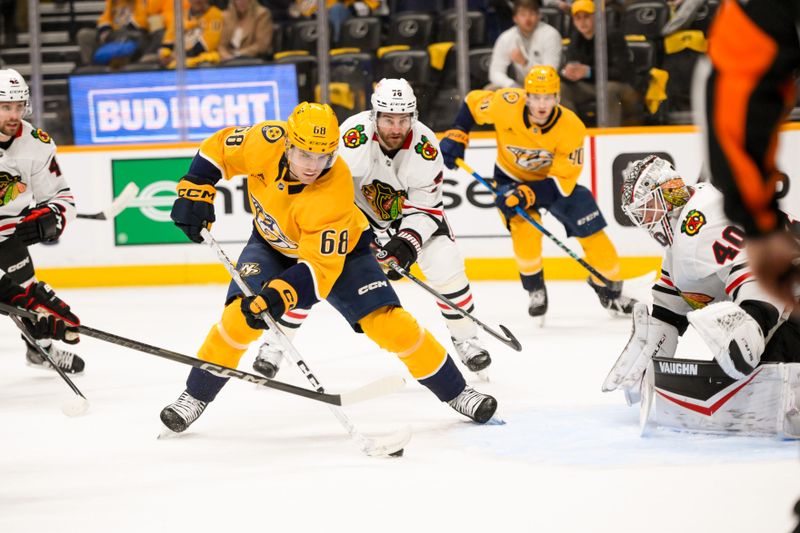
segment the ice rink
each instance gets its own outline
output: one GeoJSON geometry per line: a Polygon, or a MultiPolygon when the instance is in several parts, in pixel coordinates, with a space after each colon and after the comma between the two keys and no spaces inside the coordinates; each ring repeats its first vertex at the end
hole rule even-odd
{"type": "MultiPolygon", "coordinates": [[[[411,379],[403,391],[346,410],[362,433],[379,435],[409,424],[414,434],[401,459],[376,459],[363,456],[324,405],[233,379],[195,424],[181,437],[159,441],[159,411],[181,393],[190,367],[85,337],[76,350],[87,362],[87,371],[74,379],[92,403],[88,414],[67,419],[59,408],[71,393],[56,374],[25,366],[23,345],[10,319],[0,319],[0,533],[185,532],[319,531],[324,532],[711,532],[784,533],[795,525],[792,508],[800,493],[799,444],[766,439],[691,435],[659,430],[650,438],[638,437],[638,409],[626,408],[622,394],[602,394],[599,386],[629,337],[630,321],[610,318],[586,283],[549,282],[550,309],[544,329],[526,315],[527,296],[517,282],[474,282],[477,316],[494,328],[499,322],[512,329],[524,346],[519,354],[483,334],[494,360],[489,384],[469,378],[478,389],[496,396],[506,425],[479,426],[467,421],[411,379]]],[[[224,285],[58,291],[87,325],[193,356],[220,313],[225,292],[224,285]]],[[[380,376],[407,371],[397,359],[354,332],[326,303],[318,305],[296,338],[296,346],[329,392],[349,390],[380,376]]],[[[445,326],[430,295],[408,282],[395,284],[406,307],[451,349],[445,326]]],[[[678,356],[708,357],[702,340],[689,334],[679,345],[678,356]]],[[[284,364],[279,379],[298,385],[308,385],[296,369],[284,364]]],[[[255,344],[239,367],[251,371],[255,344]]],[[[645,286],[633,291],[644,296],[645,286]]]]}

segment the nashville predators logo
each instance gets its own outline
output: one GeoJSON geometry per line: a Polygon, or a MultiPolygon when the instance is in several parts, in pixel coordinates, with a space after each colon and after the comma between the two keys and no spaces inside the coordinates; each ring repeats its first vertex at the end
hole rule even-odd
{"type": "Polygon", "coordinates": [[[710,304],[714,299],[714,297],[701,293],[684,292],[682,291],[679,293],[686,303],[695,310],[703,308],[710,304]]]}
{"type": "Polygon", "coordinates": [[[241,263],[237,269],[242,277],[247,277],[257,275],[261,273],[261,269],[258,263],[241,263]]]}
{"type": "Polygon", "coordinates": [[[419,154],[426,160],[431,160],[435,159],[438,154],[438,150],[431,144],[429,139],[423,135],[421,137],[421,142],[415,145],[415,152],[419,154]]]}
{"type": "Polygon", "coordinates": [[[268,142],[273,143],[280,139],[284,135],[285,131],[282,127],[275,125],[268,125],[262,127],[262,135],[268,142]]]}
{"type": "Polygon", "coordinates": [[[689,236],[695,236],[706,222],[706,218],[702,212],[692,209],[687,215],[681,225],[681,232],[689,236]]]}
{"type": "Polygon", "coordinates": [[[272,216],[267,213],[253,195],[250,195],[255,215],[255,222],[262,235],[268,243],[276,249],[291,250],[296,250],[299,246],[286,236],[279,226],[277,222],[272,216]]]}
{"type": "Polygon", "coordinates": [[[15,199],[27,189],[26,185],[21,182],[21,175],[13,176],[7,172],[0,172],[0,206],[7,205],[15,199]]]}
{"type": "Polygon", "coordinates": [[[506,149],[514,155],[516,165],[521,168],[528,171],[537,171],[545,169],[551,166],[553,162],[553,154],[545,150],[537,149],[530,149],[508,145],[506,149]]]}
{"type": "Polygon", "coordinates": [[[364,132],[364,126],[360,124],[346,131],[342,138],[344,145],[348,148],[355,148],[366,143],[368,139],[364,132]]]}
{"type": "Polygon", "coordinates": [[[35,138],[44,143],[51,143],[51,136],[46,132],[40,129],[36,129],[31,131],[31,135],[35,138]]]}
{"type": "Polygon", "coordinates": [[[390,186],[375,179],[371,184],[362,186],[361,190],[363,195],[370,204],[373,210],[379,219],[384,221],[395,220],[400,216],[407,193],[404,191],[396,191],[390,186]]]}

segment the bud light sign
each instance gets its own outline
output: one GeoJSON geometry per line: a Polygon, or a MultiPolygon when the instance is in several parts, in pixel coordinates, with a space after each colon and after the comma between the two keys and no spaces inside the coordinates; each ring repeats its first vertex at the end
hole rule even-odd
{"type": "Polygon", "coordinates": [[[94,75],[75,75],[70,78],[70,90],[75,144],[95,144],[165,142],[179,141],[181,128],[185,127],[189,140],[202,140],[221,128],[236,125],[247,125],[266,120],[285,120],[298,102],[295,65],[271,65],[250,67],[187,69],[182,95],[177,88],[175,71],[142,72],[94,75]],[[181,95],[185,105],[181,111],[179,105],[181,95]]]}

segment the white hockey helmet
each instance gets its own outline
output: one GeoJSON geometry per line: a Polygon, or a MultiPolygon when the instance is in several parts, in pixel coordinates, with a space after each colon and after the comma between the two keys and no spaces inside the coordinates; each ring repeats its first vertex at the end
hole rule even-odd
{"type": "Polygon", "coordinates": [[[677,215],[690,198],[690,191],[679,174],[669,162],[654,155],[633,162],[623,172],[623,179],[621,209],[636,226],[646,229],[651,236],[665,248],[673,243],[672,215],[677,215]]]}
{"type": "Polygon", "coordinates": [[[377,115],[380,111],[384,113],[403,114],[408,113],[412,114],[412,124],[417,118],[417,101],[413,89],[405,79],[384,78],[379,81],[375,87],[371,98],[372,110],[372,117],[373,121],[377,120],[377,115]]]}
{"type": "Polygon", "coordinates": [[[0,69],[0,102],[26,102],[26,109],[24,115],[27,116],[30,112],[30,91],[28,86],[23,77],[15,69],[0,69]]]}

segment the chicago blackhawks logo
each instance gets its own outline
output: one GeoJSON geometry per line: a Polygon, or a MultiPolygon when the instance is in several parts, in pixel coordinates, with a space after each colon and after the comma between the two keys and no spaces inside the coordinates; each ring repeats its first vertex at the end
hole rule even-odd
{"type": "Polygon", "coordinates": [[[36,129],[31,131],[31,135],[35,138],[39,140],[44,143],[51,143],[51,136],[46,132],[40,129],[36,129]]]}
{"type": "Polygon", "coordinates": [[[371,205],[373,210],[379,219],[385,221],[394,220],[400,216],[407,195],[406,191],[397,191],[390,186],[375,179],[371,184],[362,186],[361,190],[363,195],[371,205]]]}
{"type": "Polygon", "coordinates": [[[421,137],[421,142],[415,145],[415,152],[419,154],[426,160],[431,160],[435,159],[438,154],[438,150],[431,144],[429,139],[423,135],[421,137]]]}
{"type": "Polygon", "coordinates": [[[7,172],[0,172],[0,206],[7,205],[25,191],[27,187],[24,183],[21,183],[21,175],[13,176],[7,172]]]}
{"type": "Polygon", "coordinates": [[[702,212],[692,209],[687,215],[681,225],[681,232],[689,236],[695,236],[706,222],[706,218],[702,212]]]}
{"type": "Polygon", "coordinates": [[[364,133],[364,126],[360,124],[346,131],[342,138],[345,146],[349,148],[355,148],[366,143],[367,141],[367,137],[364,133]]]}
{"type": "Polygon", "coordinates": [[[545,150],[517,147],[508,145],[506,149],[514,155],[516,165],[525,170],[530,171],[535,171],[542,170],[551,166],[553,162],[553,154],[545,150]]]}
{"type": "Polygon", "coordinates": [[[284,135],[285,131],[282,127],[275,125],[268,125],[262,127],[262,135],[268,142],[273,143],[280,139],[284,135]]]}

